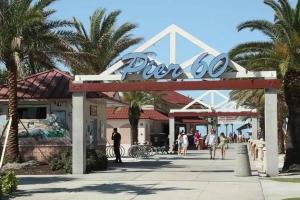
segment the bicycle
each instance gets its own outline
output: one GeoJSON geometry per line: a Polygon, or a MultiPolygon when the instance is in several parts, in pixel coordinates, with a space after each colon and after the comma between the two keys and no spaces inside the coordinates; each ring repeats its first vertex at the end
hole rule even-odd
{"type": "MultiPolygon", "coordinates": [[[[109,145],[106,146],[106,153],[107,157],[111,158],[114,157],[115,157],[114,148],[114,146],[109,144],[109,145]]],[[[122,158],[125,154],[125,149],[121,144],[120,148],[120,152],[122,158]]]]}
{"type": "Polygon", "coordinates": [[[147,158],[151,156],[153,156],[157,153],[156,152],[152,146],[150,145],[146,145],[148,144],[142,145],[138,144],[136,145],[132,145],[128,150],[128,154],[130,157],[137,158],[147,158]]]}

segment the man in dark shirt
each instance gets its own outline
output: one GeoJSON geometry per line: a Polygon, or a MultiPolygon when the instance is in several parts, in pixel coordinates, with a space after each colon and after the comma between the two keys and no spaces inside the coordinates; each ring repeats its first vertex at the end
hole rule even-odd
{"type": "Polygon", "coordinates": [[[117,128],[114,128],[113,131],[111,139],[113,140],[114,146],[114,151],[116,159],[115,162],[118,163],[122,163],[121,159],[120,148],[121,138],[121,134],[119,133],[118,132],[117,128]]]}

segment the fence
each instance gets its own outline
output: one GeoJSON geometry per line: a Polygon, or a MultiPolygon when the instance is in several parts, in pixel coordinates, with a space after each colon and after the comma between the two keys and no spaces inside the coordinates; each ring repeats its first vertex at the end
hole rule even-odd
{"type": "Polygon", "coordinates": [[[265,160],[266,150],[266,145],[265,141],[261,140],[256,140],[250,139],[248,142],[248,147],[251,157],[254,162],[255,165],[259,173],[264,173],[266,172],[265,168],[266,164],[265,165],[266,159],[265,160]]]}

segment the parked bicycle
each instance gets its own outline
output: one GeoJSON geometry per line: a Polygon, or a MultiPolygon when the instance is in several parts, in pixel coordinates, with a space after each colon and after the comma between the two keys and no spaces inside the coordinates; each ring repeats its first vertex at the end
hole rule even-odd
{"type": "MultiPolygon", "coordinates": [[[[106,148],[106,153],[107,157],[111,158],[114,157],[115,157],[114,148],[114,146],[112,145],[107,145],[106,148]]],[[[122,158],[125,154],[125,149],[121,144],[120,148],[120,152],[122,158]]]]}
{"type": "Polygon", "coordinates": [[[150,145],[146,144],[143,145],[139,144],[137,145],[132,145],[128,150],[128,154],[130,157],[137,158],[147,158],[151,156],[154,156],[156,153],[155,149],[150,145]]]}

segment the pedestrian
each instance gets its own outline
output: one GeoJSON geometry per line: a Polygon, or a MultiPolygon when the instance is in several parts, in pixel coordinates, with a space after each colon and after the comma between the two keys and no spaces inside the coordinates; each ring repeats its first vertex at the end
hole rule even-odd
{"type": "Polygon", "coordinates": [[[181,155],[182,151],[182,147],[183,137],[184,131],[182,130],[178,135],[177,139],[178,147],[178,153],[177,151],[178,155],[181,155]]]}
{"type": "Polygon", "coordinates": [[[186,133],[183,133],[182,140],[182,151],[183,151],[182,153],[185,157],[187,153],[187,150],[189,143],[188,137],[186,133]]]}
{"type": "Polygon", "coordinates": [[[194,142],[196,149],[200,150],[200,138],[201,136],[198,130],[197,129],[194,135],[194,142]]]}
{"type": "Polygon", "coordinates": [[[115,159],[116,157],[115,163],[122,163],[120,151],[121,138],[121,134],[118,132],[117,128],[114,128],[113,131],[111,139],[113,140],[114,147],[115,159]]]}
{"type": "Polygon", "coordinates": [[[205,142],[206,146],[208,146],[210,154],[210,159],[214,159],[213,160],[215,159],[215,154],[216,148],[218,144],[218,136],[216,134],[214,129],[212,129],[210,133],[210,134],[207,135],[205,142]]]}
{"type": "Polygon", "coordinates": [[[237,134],[235,132],[233,135],[233,139],[234,143],[237,143],[237,134]]]}
{"type": "Polygon", "coordinates": [[[226,146],[228,142],[228,140],[224,133],[222,132],[220,136],[220,141],[219,145],[221,152],[222,160],[226,159],[225,158],[226,146]]]}

